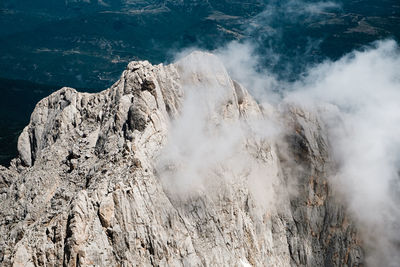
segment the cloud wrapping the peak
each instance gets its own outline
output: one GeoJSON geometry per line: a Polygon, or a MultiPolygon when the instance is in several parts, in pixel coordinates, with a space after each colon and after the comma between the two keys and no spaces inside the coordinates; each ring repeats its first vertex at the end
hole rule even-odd
{"type": "Polygon", "coordinates": [[[397,43],[391,40],[377,42],[362,51],[355,51],[334,62],[327,61],[309,70],[305,78],[292,84],[291,90],[285,93],[285,101],[295,103],[307,109],[312,109],[319,113],[324,122],[327,126],[334,159],[338,167],[335,174],[330,180],[331,185],[344,200],[350,212],[356,220],[364,240],[366,249],[367,263],[371,266],[377,266],[381,263],[385,266],[398,266],[400,262],[400,223],[400,181],[399,176],[400,162],[400,51],[397,43]]]}
{"type": "MultiPolygon", "coordinates": [[[[400,56],[398,44],[391,40],[377,42],[362,50],[353,52],[336,61],[326,61],[309,69],[301,79],[293,82],[278,80],[275,75],[260,67],[259,58],[252,44],[234,42],[216,52],[225,65],[232,78],[245,85],[261,104],[278,106],[282,103],[291,103],[319,114],[326,127],[331,147],[331,154],[336,169],[329,181],[338,198],[342,200],[355,220],[365,243],[367,262],[371,267],[382,263],[386,266],[397,266],[400,262],[399,250],[400,238],[400,199],[399,195],[400,189],[399,175],[400,157],[400,56]]],[[[175,177],[180,177],[184,182],[190,176],[189,185],[196,181],[204,181],[198,174],[215,166],[214,163],[226,162],[230,155],[234,154],[245,133],[235,126],[235,131],[229,130],[229,125],[220,128],[217,134],[204,133],[203,129],[207,120],[204,116],[209,111],[202,109],[210,105],[210,98],[197,95],[202,90],[195,90],[196,94],[188,97],[182,117],[172,129],[172,135],[178,138],[170,144],[184,147],[195,154],[176,154],[175,162],[186,162],[184,166],[190,166],[191,172],[184,171],[175,177]],[[188,136],[179,136],[189,132],[182,129],[192,124],[197,121],[200,128],[192,128],[197,134],[188,136]]],[[[258,197],[262,195],[259,188],[263,188],[268,196],[273,194],[266,189],[272,187],[273,179],[266,180],[270,181],[262,187],[255,186],[258,197]]],[[[283,133],[278,131],[273,135],[263,135],[261,130],[256,134],[273,141],[283,133]]],[[[216,87],[215,83],[209,88],[211,95],[222,89],[216,87]]],[[[251,165],[251,159],[242,161],[242,170],[251,165]]],[[[261,129],[273,129],[278,124],[271,124],[261,129]]],[[[267,123],[268,120],[259,120],[257,124],[267,123]]],[[[253,176],[261,176],[262,170],[253,176]]],[[[201,173],[202,178],[210,174],[201,173]]],[[[198,64],[207,69],[207,65],[198,64]]]]}
{"type": "MultiPolygon", "coordinates": [[[[308,68],[301,77],[294,81],[280,79],[278,73],[272,73],[263,63],[267,58],[273,66],[279,59],[280,55],[271,49],[257,46],[256,42],[232,42],[214,52],[223,63],[232,79],[245,86],[263,107],[284,105],[291,103],[318,114],[326,127],[330,145],[330,152],[335,168],[329,182],[337,198],[343,201],[350,215],[355,221],[363,239],[366,256],[366,263],[370,266],[400,266],[400,69],[400,47],[394,40],[384,40],[350,53],[335,61],[328,60],[308,68]],[[263,54],[258,53],[263,49],[263,54]]],[[[181,118],[176,121],[172,129],[169,145],[161,161],[164,167],[167,158],[177,163],[184,162],[185,168],[167,174],[166,180],[174,179],[180,184],[203,186],[207,184],[203,177],[210,177],[210,173],[204,170],[215,169],[216,163],[232,161],[236,165],[239,159],[230,157],[237,152],[243,139],[249,134],[237,125],[223,125],[213,132],[203,130],[209,129],[208,118],[209,112],[219,105],[221,98],[215,98],[223,90],[213,80],[208,88],[184,88],[187,94],[181,118]]],[[[251,31],[258,27],[257,23],[263,27],[262,38],[272,38],[279,41],[279,29],[274,26],[278,16],[295,21],[300,17],[316,16],[322,12],[340,8],[339,4],[330,1],[310,2],[292,0],[279,3],[275,2],[255,19],[249,29],[251,31]]],[[[265,120],[259,120],[251,126],[263,125],[255,135],[261,139],[275,141],[284,134],[278,124],[265,120]],[[273,133],[263,133],[274,128],[273,133]]],[[[253,178],[262,176],[268,181],[259,187],[260,179],[254,178],[255,195],[259,197],[265,194],[271,196],[280,197],[267,190],[277,181],[262,175],[263,169],[253,172],[253,178]]],[[[199,66],[213,76],[216,70],[208,68],[221,63],[198,60],[199,66]]],[[[250,157],[240,162],[236,175],[248,167],[253,168],[250,157]]],[[[188,188],[177,186],[187,192],[191,192],[188,188]]],[[[291,67],[282,70],[290,72],[291,67]]],[[[188,53],[192,49],[184,52],[180,56],[188,53]]]]}

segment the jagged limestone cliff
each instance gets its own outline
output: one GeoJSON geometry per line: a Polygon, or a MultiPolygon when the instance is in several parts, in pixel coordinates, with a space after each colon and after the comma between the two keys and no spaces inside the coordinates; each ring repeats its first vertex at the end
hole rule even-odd
{"type": "Polygon", "coordinates": [[[13,161],[10,168],[0,168],[0,261],[2,266],[264,266],[361,266],[363,261],[362,248],[354,225],[343,207],[333,196],[327,180],[331,167],[328,140],[316,115],[290,105],[277,110],[259,105],[242,86],[231,79],[218,59],[211,54],[195,52],[174,64],[154,66],[145,61],[130,63],[118,82],[108,89],[96,94],[80,93],[71,88],[63,88],[38,103],[27,126],[19,137],[18,145],[19,157],[13,161]],[[207,113],[200,123],[193,117],[184,122],[195,137],[204,128],[219,131],[227,124],[231,127],[221,140],[237,132],[241,133],[225,155],[210,163],[216,157],[207,152],[194,159],[189,152],[180,158],[167,151],[173,139],[183,141],[183,150],[192,145],[195,151],[204,147],[207,138],[189,140],[190,135],[171,135],[178,120],[195,104],[207,106],[207,113]],[[256,121],[267,121],[273,118],[279,119],[285,130],[279,133],[280,138],[256,134],[251,129],[256,121]],[[191,91],[195,98],[188,106],[185,102],[191,91]],[[193,160],[207,163],[199,164],[187,171],[193,160]],[[188,163],[179,162],[187,156],[188,163]]]}

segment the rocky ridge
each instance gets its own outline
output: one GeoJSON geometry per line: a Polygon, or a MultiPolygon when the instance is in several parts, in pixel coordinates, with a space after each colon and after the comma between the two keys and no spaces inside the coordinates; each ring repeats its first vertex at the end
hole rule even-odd
{"type": "Polygon", "coordinates": [[[131,62],[120,78],[111,88],[96,94],[81,93],[71,88],[63,88],[38,103],[27,126],[19,137],[18,144],[19,157],[13,160],[10,168],[0,168],[0,261],[2,266],[298,266],[361,266],[363,262],[362,244],[352,221],[339,201],[335,199],[327,180],[331,167],[328,140],[322,124],[316,115],[291,105],[278,110],[259,105],[241,85],[231,79],[225,69],[215,56],[205,53],[195,52],[174,64],[153,66],[147,61],[131,62]],[[213,126],[225,122],[243,122],[243,128],[254,118],[267,118],[275,114],[288,129],[280,140],[247,136],[237,159],[245,158],[260,170],[256,178],[272,177],[271,183],[262,183],[261,195],[272,194],[271,205],[265,207],[254,189],[251,170],[228,180],[230,166],[213,166],[200,186],[181,194],[174,191],[175,184],[170,181],[179,165],[159,164],[159,158],[169,141],[171,128],[185,110],[185,98],[190,90],[197,92],[203,88],[207,100],[210,93],[219,96],[208,102],[211,112],[208,119],[213,126]],[[221,89],[221,93],[204,88],[221,89]]]}

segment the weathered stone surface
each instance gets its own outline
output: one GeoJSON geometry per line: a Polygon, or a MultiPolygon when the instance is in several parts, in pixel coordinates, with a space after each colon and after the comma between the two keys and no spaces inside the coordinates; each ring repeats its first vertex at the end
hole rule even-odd
{"type": "Polygon", "coordinates": [[[288,130],[283,140],[253,139],[248,135],[240,155],[211,169],[199,190],[183,197],[166,186],[166,180],[155,166],[158,157],[167,143],[171,123],[182,114],[185,96],[190,90],[213,95],[213,101],[207,102],[211,111],[209,120],[217,125],[224,121],[241,121],[244,128],[252,119],[270,116],[254,100],[242,86],[232,80],[220,62],[213,55],[196,52],[174,64],[154,66],[147,62],[131,62],[120,78],[111,88],[96,94],[80,93],[70,88],[63,88],[38,103],[27,126],[18,140],[19,156],[8,169],[0,167],[0,261],[2,266],[253,266],[361,266],[363,259],[361,245],[354,225],[341,204],[333,196],[327,180],[330,171],[329,146],[323,128],[316,115],[290,105],[274,111],[288,130]],[[230,172],[235,173],[236,159],[243,161],[248,168],[244,174],[230,177],[230,172]]]}

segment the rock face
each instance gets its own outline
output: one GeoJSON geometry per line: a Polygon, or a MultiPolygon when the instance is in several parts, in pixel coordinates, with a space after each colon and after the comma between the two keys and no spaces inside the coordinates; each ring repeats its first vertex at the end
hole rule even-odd
{"type": "MultiPolygon", "coordinates": [[[[38,103],[27,126],[19,137],[18,144],[19,157],[13,160],[10,168],[0,168],[0,261],[2,266],[339,266],[362,266],[363,254],[358,234],[344,207],[334,197],[327,181],[331,168],[329,146],[323,127],[315,115],[296,107],[287,105],[279,110],[267,109],[257,104],[245,89],[230,78],[224,68],[212,54],[196,52],[174,64],[154,66],[145,61],[130,63],[118,82],[108,89],[96,94],[80,93],[71,88],[63,88],[38,103]],[[190,172],[178,173],[188,166],[182,166],[166,153],[175,121],[184,116],[186,96],[193,92],[203,92],[206,100],[209,94],[215,95],[213,100],[203,102],[208,106],[207,125],[219,125],[223,122],[238,122],[237,127],[247,127],[254,119],[265,120],[272,116],[278,117],[286,129],[281,138],[257,138],[247,134],[240,146],[240,153],[231,153],[238,162],[245,158],[243,166],[252,166],[246,171],[233,173],[227,180],[232,166],[219,161],[201,174],[195,174],[204,179],[193,188],[198,181],[190,180],[190,172]],[[176,175],[189,178],[189,189],[185,188],[184,193],[174,190],[183,180],[172,181],[176,175]]],[[[195,135],[197,120],[189,120],[189,126],[195,135]]],[[[195,147],[202,148],[204,144],[196,142],[195,147]]]]}

